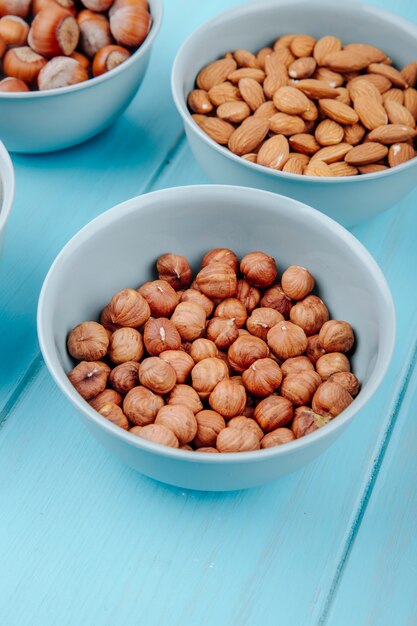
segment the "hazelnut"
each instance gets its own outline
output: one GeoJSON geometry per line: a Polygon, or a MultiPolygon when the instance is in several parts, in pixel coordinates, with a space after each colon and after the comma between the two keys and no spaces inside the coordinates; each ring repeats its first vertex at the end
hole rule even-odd
{"type": "Polygon", "coordinates": [[[47,63],[46,59],[34,51],[28,46],[21,46],[23,47],[9,48],[2,59],[2,68],[3,72],[6,76],[15,78],[25,82],[26,83],[34,83],[36,80],[41,70],[47,63]]]}
{"type": "Polygon", "coordinates": [[[314,371],[314,367],[310,360],[305,356],[298,356],[286,359],[281,365],[281,369],[283,376],[287,376],[287,375],[302,371],[314,371]]]}
{"type": "Polygon", "coordinates": [[[249,367],[258,359],[264,359],[268,357],[270,352],[267,344],[260,338],[250,335],[245,335],[237,338],[235,342],[230,347],[228,351],[228,357],[229,363],[233,370],[240,373],[244,372],[249,367]]]}
{"type": "Polygon", "coordinates": [[[262,438],[260,443],[262,448],[269,448],[288,443],[295,440],[295,436],[292,430],[288,428],[279,428],[267,434],[262,438]]]}
{"type": "Polygon", "coordinates": [[[147,36],[151,25],[151,18],[149,12],[142,6],[124,6],[113,13],[110,17],[110,26],[111,32],[115,40],[121,45],[129,47],[139,47],[143,42],[147,36]]]}
{"type": "Polygon", "coordinates": [[[103,311],[101,323],[110,330],[113,331],[120,327],[130,327],[137,328],[143,325],[150,318],[150,308],[143,296],[133,289],[123,289],[115,294],[108,305],[103,311]]]}
{"type": "Polygon", "coordinates": [[[87,71],[80,62],[73,58],[65,56],[56,56],[50,60],[40,71],[37,79],[38,87],[40,91],[65,87],[83,82],[88,80],[89,76],[87,71]]]}
{"type": "Polygon", "coordinates": [[[199,396],[195,389],[189,385],[183,384],[176,384],[169,394],[167,401],[168,405],[174,405],[179,404],[188,406],[192,411],[193,413],[197,413],[203,409],[203,406],[199,396]]]}
{"type": "Polygon", "coordinates": [[[272,284],[276,278],[277,274],[277,266],[274,258],[262,252],[256,251],[248,254],[243,257],[240,263],[240,270],[246,280],[252,285],[256,287],[265,288],[272,284]]]}
{"type": "Polygon", "coordinates": [[[155,280],[142,284],[137,291],[143,296],[148,303],[153,317],[169,317],[173,312],[179,301],[179,297],[178,294],[169,283],[163,280],[155,280]]]}
{"type": "Polygon", "coordinates": [[[31,49],[44,57],[49,58],[61,56],[68,56],[73,52],[77,46],[80,34],[79,28],[76,20],[71,12],[61,7],[54,3],[53,2],[36,14],[32,22],[28,37],[28,42],[31,49]]]}
{"type": "Polygon", "coordinates": [[[194,439],[194,443],[198,448],[205,447],[215,446],[218,433],[226,426],[224,418],[220,414],[215,411],[209,410],[202,410],[195,414],[197,422],[197,433],[194,439]]]}
{"type": "Polygon", "coordinates": [[[344,353],[349,351],[352,347],[354,343],[354,336],[352,328],[348,322],[337,320],[330,320],[323,325],[319,333],[319,339],[320,343],[326,352],[340,352],[344,353]]]}
{"type": "Polygon", "coordinates": [[[149,319],[146,323],[144,329],[143,339],[147,352],[151,355],[157,356],[162,352],[168,350],[178,350],[181,346],[181,337],[176,327],[172,321],[166,318],[161,317],[156,319],[149,319]]]}
{"type": "Polygon", "coordinates": [[[228,370],[229,375],[229,377],[232,372],[232,369],[229,362],[227,353],[223,351],[219,350],[218,358],[222,360],[225,364],[228,370]]]}
{"type": "Polygon", "coordinates": [[[13,15],[25,18],[28,16],[31,6],[31,0],[0,0],[0,16],[9,15],[13,15]]]}
{"type": "Polygon", "coordinates": [[[190,355],[196,364],[197,363],[204,359],[217,357],[219,352],[214,342],[208,339],[203,338],[199,338],[194,341],[191,345],[190,351],[190,355]]]}
{"type": "Polygon", "coordinates": [[[266,341],[268,331],[277,323],[284,320],[283,315],[274,309],[269,307],[261,307],[254,310],[249,318],[247,319],[246,326],[250,333],[266,341]]]}
{"type": "Polygon", "coordinates": [[[348,371],[344,372],[337,372],[331,375],[328,380],[332,382],[336,383],[343,387],[349,392],[352,397],[354,397],[358,394],[360,385],[358,378],[352,373],[348,371]]]}
{"type": "Polygon", "coordinates": [[[194,302],[180,302],[175,309],[171,317],[171,321],[175,326],[180,335],[182,340],[189,341],[193,340],[201,336],[205,328],[206,314],[203,308],[194,302]]]}
{"type": "Polygon", "coordinates": [[[307,349],[307,338],[303,329],[293,323],[283,320],[285,321],[279,322],[268,331],[267,338],[268,345],[276,357],[282,360],[301,355],[307,349]]]}
{"type": "Polygon", "coordinates": [[[346,408],[350,405],[353,399],[347,390],[336,383],[327,381],[319,386],[312,399],[312,408],[314,412],[324,416],[335,417],[341,413],[346,408]]]}
{"type": "Polygon", "coordinates": [[[157,394],[166,394],[173,388],[176,383],[176,376],[175,371],[171,365],[159,357],[151,357],[143,359],[139,369],[139,380],[141,384],[157,394]]]}
{"type": "Polygon", "coordinates": [[[86,400],[90,400],[102,392],[103,392],[106,387],[110,369],[105,363],[98,361],[86,362],[88,361],[81,361],[67,374],[70,381],[79,394],[86,400]]]}
{"type": "Polygon", "coordinates": [[[109,383],[119,394],[125,395],[133,388],[139,385],[139,380],[138,376],[139,368],[139,363],[135,361],[127,361],[115,367],[111,372],[109,376],[109,383]]]}
{"type": "Polygon", "coordinates": [[[254,418],[258,423],[264,432],[270,432],[289,423],[293,416],[293,404],[286,398],[272,395],[261,401],[256,407],[254,413],[254,418]]]}
{"type": "Polygon", "coordinates": [[[189,285],[192,279],[192,272],[188,262],[184,256],[168,253],[159,257],[157,261],[156,267],[159,275],[159,279],[163,280],[169,283],[175,290],[180,289],[189,285]]]}
{"type": "Polygon", "coordinates": [[[219,450],[215,449],[217,448],[209,447],[200,447],[202,448],[198,448],[194,451],[204,453],[202,452],[211,453],[219,453],[219,450]]]}
{"type": "Polygon", "coordinates": [[[315,413],[311,407],[302,406],[295,409],[293,422],[292,423],[292,431],[297,439],[317,430],[327,424],[331,418],[330,416],[323,416],[315,413]]]}
{"type": "Polygon", "coordinates": [[[314,279],[310,273],[306,268],[296,265],[294,265],[287,268],[282,275],[281,280],[281,285],[284,292],[288,297],[294,300],[302,300],[314,289],[314,279]]]}
{"type": "Polygon", "coordinates": [[[118,364],[128,361],[139,361],[142,357],[144,353],[143,341],[142,336],[135,328],[125,327],[115,330],[111,336],[108,350],[108,354],[112,362],[118,364]]]}
{"type": "Polygon", "coordinates": [[[186,444],[185,444],[181,446],[179,446],[179,449],[190,451],[193,451],[193,449],[190,445],[186,444]]]}
{"type": "Polygon", "coordinates": [[[206,334],[207,338],[214,342],[217,348],[221,350],[228,349],[239,336],[239,331],[234,321],[232,320],[227,320],[220,318],[213,318],[207,323],[206,334]]]}
{"type": "Polygon", "coordinates": [[[280,386],[282,379],[282,374],[279,365],[273,360],[269,358],[261,358],[252,363],[248,369],[242,373],[242,377],[243,383],[246,389],[255,396],[265,397],[273,393],[280,386]]]}
{"type": "Polygon", "coordinates": [[[280,285],[274,285],[266,290],[260,302],[261,307],[271,308],[277,311],[282,314],[285,319],[288,319],[292,306],[292,302],[290,298],[286,295],[280,285]]]}
{"type": "Polygon", "coordinates": [[[260,443],[258,438],[250,429],[226,428],[221,431],[217,437],[216,446],[219,452],[224,453],[243,452],[257,450],[260,448],[260,443]]]}
{"type": "Polygon", "coordinates": [[[323,380],[327,380],[332,374],[339,372],[350,372],[350,362],[344,354],[337,352],[332,352],[325,354],[318,359],[316,363],[316,370],[320,376],[323,380]]]}
{"type": "Polygon", "coordinates": [[[306,354],[309,359],[314,365],[320,357],[326,353],[326,352],[321,345],[319,339],[319,334],[307,337],[308,343],[306,351],[306,354]]]}
{"type": "Polygon", "coordinates": [[[123,401],[123,411],[130,421],[137,426],[144,426],[148,424],[153,423],[159,410],[164,406],[164,399],[150,390],[142,386],[137,386],[129,391],[123,401]]]}
{"type": "Polygon", "coordinates": [[[238,330],[238,336],[250,335],[251,334],[247,329],[241,328],[239,329],[238,330]]]}
{"type": "Polygon", "coordinates": [[[244,306],[248,313],[250,313],[257,307],[259,303],[261,298],[261,294],[259,290],[244,279],[239,279],[237,282],[236,297],[244,306]]]}
{"type": "Polygon", "coordinates": [[[235,376],[230,376],[230,380],[239,384],[243,385],[243,380],[241,375],[233,375],[235,376]]]}
{"type": "Polygon", "coordinates": [[[246,416],[241,415],[230,419],[227,425],[228,428],[235,428],[240,430],[245,429],[250,429],[255,435],[259,441],[263,438],[264,434],[262,430],[258,424],[254,419],[246,417],[246,416]]]}
{"type": "Polygon", "coordinates": [[[195,364],[191,356],[182,350],[167,350],[160,353],[159,357],[172,366],[176,374],[177,383],[185,383],[193,368],[195,364]]]}
{"type": "Polygon", "coordinates": [[[227,379],[224,379],[218,383],[209,396],[209,403],[211,408],[219,413],[226,418],[230,418],[241,415],[246,405],[246,392],[243,386],[227,379]]]}
{"type": "Polygon", "coordinates": [[[129,423],[121,408],[117,404],[108,403],[101,407],[102,408],[98,411],[100,415],[114,424],[127,431],[129,427],[129,423]]]}
{"type": "Polygon", "coordinates": [[[305,370],[287,375],[284,379],[281,386],[281,395],[291,401],[296,406],[306,405],[311,402],[311,400],[316,390],[322,382],[318,372],[305,370]]]}
{"type": "Polygon", "coordinates": [[[135,435],[135,436],[139,436],[139,434],[143,427],[141,426],[135,426],[129,429],[130,434],[131,433],[135,435]]]}
{"type": "Polygon", "coordinates": [[[90,361],[95,361],[104,357],[107,352],[109,341],[105,328],[99,323],[92,321],[88,321],[77,325],[70,333],[68,337],[67,344],[68,350],[72,357],[79,360],[90,361]]]}
{"type": "Polygon", "coordinates": [[[0,36],[7,46],[21,46],[26,45],[29,31],[29,25],[20,17],[13,15],[6,15],[0,19],[0,36]]]}
{"type": "Polygon", "coordinates": [[[154,423],[164,426],[172,431],[178,439],[180,445],[186,444],[193,440],[197,432],[197,421],[192,411],[188,406],[179,404],[173,405],[166,405],[159,410],[154,423]]]}
{"type": "Polygon", "coordinates": [[[214,303],[205,295],[199,291],[193,288],[191,288],[184,291],[181,296],[180,299],[181,302],[193,302],[199,305],[203,308],[208,318],[211,315],[214,309],[214,303]]]}
{"type": "Polygon", "coordinates": [[[320,298],[314,295],[310,295],[298,302],[291,308],[290,315],[290,321],[301,327],[307,335],[313,335],[319,332],[324,323],[329,320],[329,313],[327,307],[320,298]]]}
{"type": "Polygon", "coordinates": [[[194,366],[191,372],[192,385],[202,399],[207,399],[213,390],[219,382],[229,377],[229,372],[226,364],[221,358],[207,358],[200,361],[194,366]]]}
{"type": "Polygon", "coordinates": [[[104,405],[111,403],[116,405],[121,406],[123,401],[122,395],[116,391],[112,389],[105,389],[103,392],[99,393],[96,397],[89,401],[90,406],[98,412],[104,405]]]}
{"type": "Polygon", "coordinates": [[[140,428],[140,430],[136,427],[130,430],[131,433],[139,437],[157,444],[163,445],[174,448],[179,448],[179,441],[173,432],[162,424],[150,424],[140,428]]]}
{"type": "Polygon", "coordinates": [[[214,262],[219,263],[228,264],[236,274],[239,266],[239,262],[238,258],[234,252],[226,248],[218,248],[208,251],[204,256],[201,264],[203,268],[209,264],[214,262]]]}
{"type": "Polygon", "coordinates": [[[247,313],[246,309],[242,303],[236,298],[226,298],[217,306],[214,312],[214,316],[224,319],[233,320],[238,328],[241,328],[245,323],[247,319],[247,313]]]}
{"type": "Polygon", "coordinates": [[[77,22],[80,33],[80,48],[88,57],[92,58],[103,48],[108,45],[112,44],[112,37],[110,31],[110,26],[107,19],[104,15],[95,13],[90,10],[81,10],[77,16],[77,22]]]}
{"type": "Polygon", "coordinates": [[[94,57],[92,65],[92,72],[94,77],[104,74],[113,69],[128,59],[131,53],[124,47],[110,44],[100,48],[94,57]]]}
{"type": "Polygon", "coordinates": [[[229,265],[222,263],[210,263],[199,272],[196,277],[196,284],[201,292],[210,298],[218,298],[222,299],[231,297],[235,295],[237,287],[237,281],[236,274],[229,265]]]}

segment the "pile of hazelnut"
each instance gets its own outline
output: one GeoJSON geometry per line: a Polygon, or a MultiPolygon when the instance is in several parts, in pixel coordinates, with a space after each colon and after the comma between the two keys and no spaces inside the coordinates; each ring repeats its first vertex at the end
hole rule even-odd
{"type": "Polygon", "coordinates": [[[64,87],[82,82],[111,70],[127,59],[146,39],[151,25],[151,18],[146,0],[0,0],[0,55],[3,78],[0,82],[0,92],[25,92],[36,89],[43,90],[64,87]]]}
{"type": "Polygon", "coordinates": [[[137,290],[126,288],[116,293],[101,313],[100,322],[88,321],[77,325],[68,336],[68,352],[79,362],[67,375],[77,391],[105,418],[136,436],[164,445],[199,452],[241,452],[271,447],[290,442],[322,427],[344,410],[359,392],[359,381],[352,372],[346,354],[353,348],[354,336],[350,323],[330,319],[327,307],[319,297],[312,294],[315,280],[306,268],[294,264],[283,272],[279,284],[276,262],[271,256],[256,250],[240,259],[230,249],[218,248],[210,251],[203,257],[201,269],[194,278],[186,257],[169,253],[159,257],[156,264],[159,278],[142,284],[137,290]]]}

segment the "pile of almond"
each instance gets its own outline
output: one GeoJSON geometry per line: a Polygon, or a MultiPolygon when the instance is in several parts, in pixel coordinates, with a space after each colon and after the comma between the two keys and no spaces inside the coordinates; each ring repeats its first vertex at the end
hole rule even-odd
{"type": "Polygon", "coordinates": [[[315,176],[347,176],[377,172],[396,166],[415,157],[414,140],[416,136],[417,102],[417,61],[412,61],[400,71],[393,66],[392,61],[383,51],[371,45],[356,43],[343,45],[337,37],[330,35],[317,39],[305,33],[280,36],[271,47],[262,48],[257,54],[241,49],[226,55],[203,68],[196,77],[196,88],[188,94],[188,105],[195,123],[212,139],[248,161],[288,173],[315,176]]]}
{"type": "Polygon", "coordinates": [[[79,363],[67,374],[75,389],[106,419],[137,436],[156,443],[197,452],[240,452],[272,447],[293,441],[322,427],[348,407],[359,390],[359,381],[351,371],[348,355],[354,346],[354,334],[349,322],[331,319],[325,303],[313,293],[315,280],[306,268],[292,264],[282,274],[279,282],[275,259],[261,251],[252,252],[239,259],[230,249],[219,248],[206,252],[195,278],[186,257],[166,253],[157,259],[158,279],[144,283],[137,289],[126,288],[116,293],[101,312],[100,321],[83,321],[69,333],[67,344],[70,355],[79,363]]]}

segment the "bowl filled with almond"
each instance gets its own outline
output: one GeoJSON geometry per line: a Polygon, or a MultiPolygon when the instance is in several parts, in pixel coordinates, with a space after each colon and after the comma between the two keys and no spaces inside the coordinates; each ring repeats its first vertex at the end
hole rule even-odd
{"type": "Polygon", "coordinates": [[[0,0],[0,135],[8,150],[15,152],[43,152],[62,149],[75,145],[92,137],[114,122],[129,104],[143,81],[150,57],[151,48],[162,21],[162,0],[110,0],[84,0],[78,3],[71,0],[0,0]]]}
{"type": "Polygon", "coordinates": [[[188,140],[195,157],[208,176],[215,182],[247,185],[284,194],[312,205],[346,226],[352,226],[392,207],[416,186],[417,52],[417,26],[371,5],[348,3],[338,8],[337,20],[330,0],[314,3],[298,0],[283,3],[252,3],[227,12],[204,25],[192,34],[178,52],[172,72],[172,91],[177,108],[183,119],[188,140]]]}
{"type": "Polygon", "coordinates": [[[38,311],[38,332],[41,349],[50,373],[94,436],[122,460],[151,478],[182,487],[205,490],[243,489],[273,480],[310,462],[335,441],[355,416],[366,421],[366,406],[377,389],[389,365],[395,338],[395,313],[389,289],[379,267],[360,243],[334,220],[292,199],[255,189],[212,185],[169,189],[134,198],[110,210],[82,229],[64,248],[49,271],[41,293],[38,311]]]}

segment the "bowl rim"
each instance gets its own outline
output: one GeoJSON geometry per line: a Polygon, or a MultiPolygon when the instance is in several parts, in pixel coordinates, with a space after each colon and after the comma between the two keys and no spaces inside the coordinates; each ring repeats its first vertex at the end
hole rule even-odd
{"type": "MultiPolygon", "coordinates": [[[[37,326],[39,345],[48,370],[57,385],[78,411],[110,436],[116,436],[120,441],[147,452],[181,461],[211,463],[262,462],[271,457],[285,456],[327,437],[331,438],[332,433],[343,428],[362,409],[377,390],[389,366],[394,349],[396,329],[395,309],[389,287],[380,267],[364,246],[348,231],[335,221],[315,209],[288,197],[257,189],[225,185],[193,185],[160,190],[134,197],[115,206],[95,218],[77,232],[62,249],[53,262],[45,278],[39,297],[37,315],[37,326]],[[171,448],[141,439],[118,427],[101,417],[76,391],[70,384],[63,367],[56,369],[51,356],[55,343],[51,335],[52,330],[45,326],[45,311],[48,307],[49,287],[59,270],[61,263],[66,261],[80,245],[84,244],[100,230],[129,215],[140,211],[161,200],[167,199],[172,203],[173,196],[184,197],[184,194],[194,199],[211,193],[216,194],[220,191],[225,198],[236,198],[243,194],[252,198],[257,207],[262,204],[262,198],[277,199],[284,203],[278,210],[290,215],[294,212],[302,213],[306,223],[319,223],[324,229],[345,242],[360,261],[370,269],[386,307],[386,321],[383,335],[378,347],[378,354],[371,374],[366,386],[345,411],[322,428],[306,436],[285,445],[248,452],[221,454],[219,459],[218,454],[205,453],[191,454],[186,450],[171,448]]],[[[198,207],[198,202],[193,203],[198,207]]]]}
{"type": "MultiPolygon", "coordinates": [[[[298,5],[311,7],[311,3],[306,0],[280,0],[279,4],[275,0],[259,1],[236,7],[225,11],[204,23],[197,29],[192,32],[180,47],[175,57],[171,73],[171,91],[175,105],[186,127],[197,136],[206,144],[221,155],[226,157],[252,171],[279,179],[281,178],[304,184],[322,184],[326,185],[358,183],[365,183],[370,180],[390,176],[417,165],[417,156],[401,164],[383,171],[363,175],[349,176],[321,177],[297,174],[272,169],[249,161],[235,154],[209,137],[193,120],[187,106],[186,97],[182,92],[183,76],[180,72],[180,66],[188,55],[188,48],[202,37],[206,31],[240,16],[245,16],[249,19],[252,14],[273,9],[278,11],[284,6],[296,7],[298,5]]],[[[413,35],[417,40],[417,26],[404,18],[384,9],[365,3],[352,0],[345,8],[377,15],[390,24],[394,24],[413,35]]],[[[330,0],[321,0],[316,6],[317,12],[327,7],[334,12],[334,3],[330,0]]]]}
{"type": "Polygon", "coordinates": [[[10,214],[14,199],[15,191],[15,174],[11,158],[4,144],[0,140],[0,183],[1,187],[0,192],[0,197],[1,201],[0,208],[0,234],[3,232],[10,214]]]}
{"type": "Polygon", "coordinates": [[[140,46],[127,60],[120,64],[110,71],[99,76],[90,78],[86,81],[65,87],[41,91],[17,92],[0,92],[0,100],[11,100],[9,99],[26,100],[44,98],[51,96],[64,95],[71,93],[88,89],[103,82],[110,80],[115,76],[125,71],[143,56],[152,45],[160,29],[163,17],[163,0],[148,0],[150,7],[150,12],[152,20],[150,29],[146,38],[140,46]],[[156,15],[152,12],[155,10],[156,15]]]}

